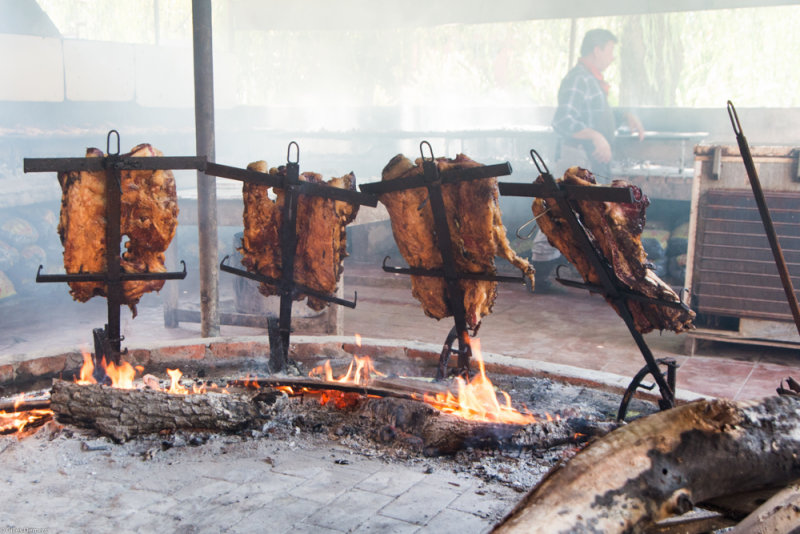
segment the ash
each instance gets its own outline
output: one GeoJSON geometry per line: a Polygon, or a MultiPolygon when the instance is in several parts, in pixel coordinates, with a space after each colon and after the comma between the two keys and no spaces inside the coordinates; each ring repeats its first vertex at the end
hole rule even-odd
{"type": "MultiPolygon", "coordinates": [[[[428,456],[418,437],[390,430],[386,422],[368,418],[356,409],[338,409],[321,405],[317,398],[288,397],[277,393],[264,401],[264,417],[258,427],[235,435],[193,431],[176,431],[144,436],[119,444],[95,432],[49,422],[27,436],[0,436],[0,461],[4,464],[0,499],[13,505],[0,510],[0,525],[12,528],[51,528],[65,532],[107,531],[238,532],[263,532],[266,524],[271,532],[417,532],[443,530],[464,532],[488,532],[554,466],[572,457],[581,445],[561,444],[544,449],[507,443],[497,449],[467,448],[448,456],[428,456]]],[[[555,417],[580,417],[599,422],[613,420],[620,396],[544,379],[493,375],[494,384],[509,393],[515,406],[555,417]]],[[[628,413],[645,415],[656,410],[650,403],[634,400],[628,413]]]]}

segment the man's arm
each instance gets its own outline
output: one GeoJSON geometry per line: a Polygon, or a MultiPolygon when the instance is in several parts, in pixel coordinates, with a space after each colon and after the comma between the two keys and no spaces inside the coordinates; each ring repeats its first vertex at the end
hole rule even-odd
{"type": "Polygon", "coordinates": [[[591,142],[593,147],[592,158],[599,162],[608,163],[611,159],[612,154],[609,142],[600,132],[589,127],[582,118],[588,113],[586,109],[588,96],[588,89],[584,81],[576,77],[571,83],[562,85],[559,92],[559,104],[552,123],[555,131],[564,137],[587,141],[591,142]]]}
{"type": "Polygon", "coordinates": [[[585,128],[573,134],[572,137],[576,139],[591,141],[594,149],[591,155],[594,160],[601,163],[607,163],[611,161],[612,153],[610,145],[607,139],[602,134],[595,130],[590,128],[585,128]]]}

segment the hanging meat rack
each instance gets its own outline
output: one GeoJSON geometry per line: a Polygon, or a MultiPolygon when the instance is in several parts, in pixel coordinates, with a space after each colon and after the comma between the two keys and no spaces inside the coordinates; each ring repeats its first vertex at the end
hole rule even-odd
{"type": "Polygon", "coordinates": [[[105,171],[106,181],[106,271],[94,273],[42,274],[43,265],[38,267],[36,283],[75,282],[102,282],[106,283],[108,323],[102,328],[93,328],[95,378],[101,380],[105,377],[101,364],[103,360],[120,365],[121,344],[124,339],[120,327],[120,308],[123,304],[122,284],[126,281],[161,280],[183,280],[187,275],[185,262],[181,261],[184,270],[177,272],[160,272],[128,273],[121,271],[121,173],[125,170],[140,170],[203,169],[206,164],[206,157],[133,157],[120,155],[120,136],[118,131],[112,130],[107,133],[105,157],[24,158],[24,172],[56,172],[85,171],[92,172],[105,171]],[[112,136],[116,136],[116,152],[111,151],[112,136]]]}
{"type": "Polygon", "coordinates": [[[459,283],[460,280],[477,280],[511,282],[525,282],[522,277],[501,276],[490,274],[458,272],[453,255],[452,240],[448,224],[442,191],[442,185],[465,181],[509,175],[512,171],[509,162],[466,169],[453,169],[439,172],[429,141],[421,141],[420,146],[423,168],[423,174],[403,178],[360,185],[360,189],[365,192],[378,195],[422,187],[426,187],[428,192],[427,200],[432,210],[437,247],[442,257],[443,266],[439,269],[407,268],[387,266],[388,256],[384,259],[382,267],[384,272],[445,278],[447,295],[455,324],[446,339],[440,356],[436,379],[441,381],[447,374],[447,364],[451,354],[458,354],[457,366],[458,375],[469,378],[469,363],[471,356],[470,336],[476,336],[479,325],[470,333],[467,326],[464,293],[459,283]],[[458,349],[454,349],[452,344],[458,340],[458,349]]]}
{"type": "Polygon", "coordinates": [[[647,364],[636,374],[623,397],[618,413],[618,420],[624,420],[629,401],[639,386],[650,390],[656,386],[642,386],[642,381],[649,373],[660,390],[659,406],[662,410],[674,407],[675,397],[676,361],[669,358],[656,360],[640,332],[636,329],[634,320],[626,303],[631,300],[667,307],[689,309],[681,296],[681,302],[654,299],[631,291],[621,285],[600,252],[591,242],[586,230],[581,223],[571,205],[574,200],[582,200],[631,203],[635,200],[629,188],[557,184],[542,158],[534,149],[530,153],[543,183],[499,183],[500,193],[506,195],[554,199],[567,222],[574,238],[600,278],[601,285],[580,282],[562,278],[557,270],[555,279],[563,285],[586,290],[603,295],[618,311],[635,341],[647,364]],[[661,371],[659,364],[666,366],[666,374],[661,371]]]}
{"type": "Polygon", "coordinates": [[[284,371],[289,361],[288,356],[291,328],[292,305],[296,296],[303,294],[334,304],[355,308],[357,300],[357,292],[352,302],[315,290],[295,281],[294,276],[294,267],[297,242],[297,213],[298,199],[300,195],[311,195],[345,202],[356,205],[377,206],[377,196],[357,192],[299,180],[299,145],[293,141],[288,144],[287,154],[286,175],[280,176],[208,162],[204,172],[209,175],[237,180],[248,183],[276,187],[283,190],[285,195],[282,210],[282,220],[280,236],[281,258],[281,278],[277,279],[236,268],[225,263],[230,256],[225,256],[220,264],[220,269],[233,274],[277,287],[280,295],[279,317],[267,317],[267,322],[270,347],[270,367],[273,372],[284,371]],[[295,153],[292,159],[293,147],[295,153]]]}

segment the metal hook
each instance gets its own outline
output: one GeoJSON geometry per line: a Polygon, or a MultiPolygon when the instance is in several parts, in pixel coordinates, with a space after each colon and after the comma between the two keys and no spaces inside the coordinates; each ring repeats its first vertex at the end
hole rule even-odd
{"type": "Polygon", "coordinates": [[[291,141],[288,146],[287,151],[287,163],[292,164],[297,164],[299,161],[299,146],[296,141],[291,141]],[[296,158],[293,162],[291,159],[291,148],[293,144],[296,149],[296,158]]]}
{"type": "Polygon", "coordinates": [[[112,129],[108,132],[107,137],[107,147],[106,154],[109,155],[115,155],[113,156],[119,155],[120,151],[120,136],[117,130],[112,129]],[[116,152],[112,153],[110,148],[111,144],[111,138],[112,134],[116,134],[117,145],[116,152]]]}
{"type": "Polygon", "coordinates": [[[739,120],[738,115],[736,111],[732,102],[729,99],[727,102],[727,108],[730,119],[733,127],[734,133],[738,136],[742,134],[741,126],[739,120]]]}
{"type": "Polygon", "coordinates": [[[430,156],[429,160],[433,162],[434,158],[432,148],[430,144],[427,140],[423,140],[420,144],[420,153],[423,160],[424,162],[426,159],[423,147],[427,145],[430,156]]]}
{"type": "Polygon", "coordinates": [[[528,221],[518,227],[515,233],[516,237],[520,239],[527,240],[532,239],[538,231],[538,227],[534,224],[537,218],[538,217],[533,217],[528,221]],[[521,235],[522,230],[531,225],[531,230],[525,236],[521,235]]]}
{"type": "Polygon", "coordinates": [[[531,149],[530,152],[531,157],[536,167],[540,174],[550,174],[550,172],[542,157],[538,153],[535,149],[531,149]]]}

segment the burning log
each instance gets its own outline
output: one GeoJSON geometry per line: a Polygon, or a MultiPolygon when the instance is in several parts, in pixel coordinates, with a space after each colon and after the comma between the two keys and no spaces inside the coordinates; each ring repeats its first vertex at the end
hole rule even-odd
{"type": "Polygon", "coordinates": [[[772,397],[759,402],[735,402],[727,400],[703,400],[639,419],[592,443],[566,463],[550,472],[493,531],[499,533],[526,532],[638,532],[662,519],[691,510],[694,504],[729,494],[750,491],[769,486],[784,485],[800,478],[800,458],[796,455],[800,444],[800,415],[796,398],[772,397]]]}
{"type": "Polygon", "coordinates": [[[117,441],[124,441],[139,435],[159,432],[164,430],[191,429],[232,432],[243,430],[253,425],[259,417],[259,411],[253,395],[209,393],[194,395],[176,395],[160,391],[113,388],[95,384],[81,385],[56,379],[51,392],[51,408],[55,414],[57,421],[95,429],[117,441]]]}
{"type": "MultiPolygon", "coordinates": [[[[371,399],[359,406],[358,413],[384,423],[379,432],[381,436],[391,436],[397,431],[421,438],[423,446],[423,453],[429,456],[450,455],[467,448],[533,448],[544,450],[560,445],[585,441],[592,436],[603,435],[615,427],[615,423],[593,422],[578,418],[553,421],[546,421],[523,425],[488,422],[468,419],[444,413],[425,403],[396,398],[371,399]]],[[[386,441],[385,437],[379,440],[386,441]]]]}

